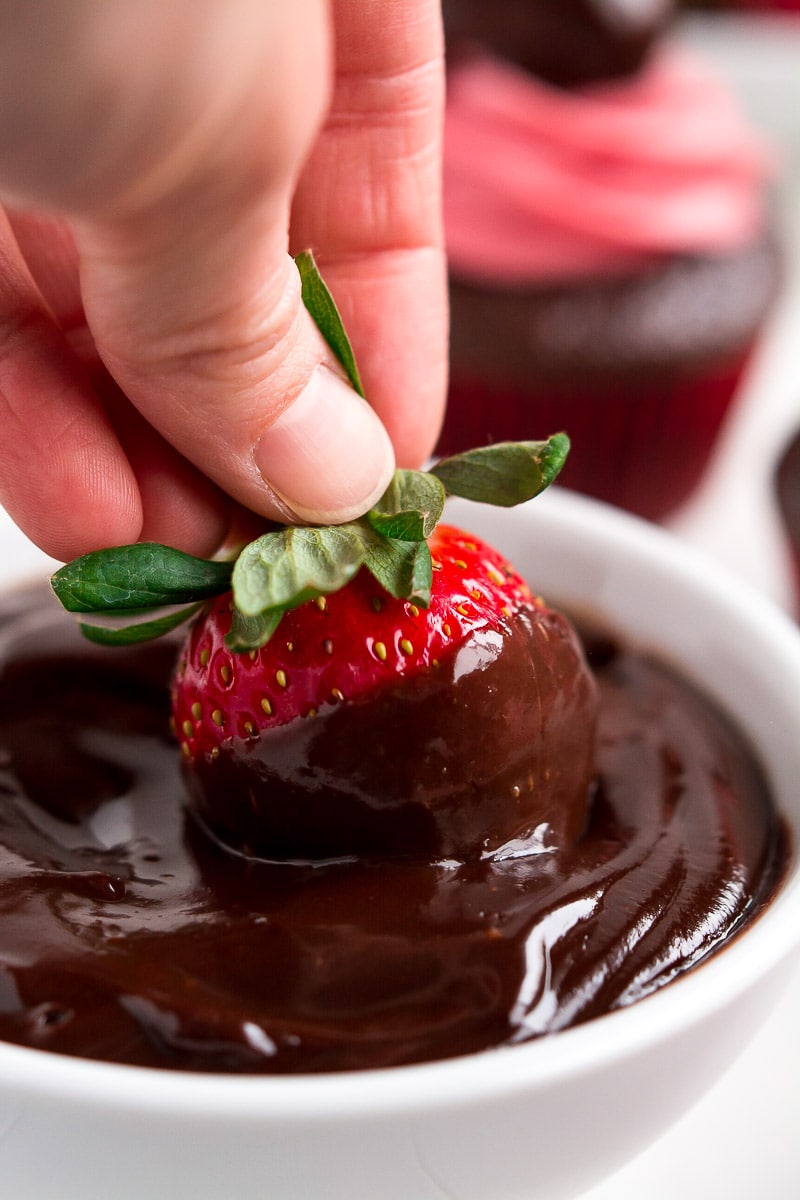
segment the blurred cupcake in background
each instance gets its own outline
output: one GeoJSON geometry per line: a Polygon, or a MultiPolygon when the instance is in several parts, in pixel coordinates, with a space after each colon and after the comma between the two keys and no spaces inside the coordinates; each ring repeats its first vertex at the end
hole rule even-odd
{"type": "Polygon", "coordinates": [[[572,436],[572,450],[562,483],[658,521],[688,498],[701,476],[780,286],[780,254],[770,229],[766,192],[774,166],[771,154],[747,125],[727,89],[697,57],[663,37],[673,10],[661,0],[482,0],[444,0],[448,69],[444,188],[451,299],[451,388],[439,454],[509,438],[537,438],[562,428],[572,436]]]}
{"type": "Polygon", "coordinates": [[[800,13],[800,0],[682,0],[682,7],[689,9],[695,9],[725,12],[740,12],[787,13],[791,12],[800,13]]]}

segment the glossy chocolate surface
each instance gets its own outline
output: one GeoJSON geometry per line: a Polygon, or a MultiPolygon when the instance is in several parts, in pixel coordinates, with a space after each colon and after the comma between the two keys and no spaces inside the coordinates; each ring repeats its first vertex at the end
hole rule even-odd
{"type": "Polygon", "coordinates": [[[203,753],[185,766],[193,810],[225,845],[258,857],[315,859],[359,855],[470,860],[517,838],[553,846],[574,840],[583,828],[593,773],[597,700],[594,682],[573,627],[560,613],[531,607],[517,612],[501,627],[480,627],[456,652],[441,657],[435,670],[399,677],[353,702],[331,704],[253,737],[233,735],[215,757],[203,753]]]}
{"type": "Polygon", "coordinates": [[[169,734],[167,684],[175,649],[165,644],[137,651],[99,651],[81,642],[72,625],[41,590],[3,601],[0,652],[0,1038],[66,1054],[173,1069],[281,1073],[378,1067],[457,1055],[522,1041],[590,1019],[648,995],[712,953],[761,909],[775,888],[785,856],[782,830],[758,770],[735,732],[702,700],[660,666],[595,638],[589,645],[602,696],[597,771],[586,828],[571,845],[518,855],[518,847],[463,863],[365,859],[314,867],[254,862],[223,852],[189,818],[178,758],[169,734]]]}

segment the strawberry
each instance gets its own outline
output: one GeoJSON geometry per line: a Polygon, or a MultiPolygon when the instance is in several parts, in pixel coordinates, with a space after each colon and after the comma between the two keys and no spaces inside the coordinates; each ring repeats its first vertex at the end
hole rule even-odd
{"type": "Polygon", "coordinates": [[[492,548],[452,527],[439,525],[429,541],[435,575],[429,608],[423,609],[409,600],[395,599],[363,568],[345,589],[307,602],[284,616],[279,635],[243,655],[225,644],[231,629],[233,598],[230,593],[219,598],[193,628],[179,662],[172,693],[174,721],[186,759],[216,755],[232,737],[247,740],[299,718],[313,719],[331,705],[359,700],[393,680],[440,667],[441,660],[487,627],[503,634],[513,613],[537,606],[527,585],[492,548]]]}
{"type": "MultiPolygon", "coordinates": [[[[219,841],[245,854],[284,859],[318,859],[360,854],[406,854],[462,859],[575,837],[581,826],[591,772],[595,695],[576,635],[565,618],[547,608],[494,550],[469,535],[438,524],[448,494],[510,506],[536,495],[559,473],[569,441],[559,433],[546,441],[494,445],[436,463],[428,472],[398,471],[380,503],[360,520],[342,526],[273,528],[242,549],[235,561],[203,561],[154,543],[121,547],[85,556],[55,573],[52,586],[65,608],[94,617],[81,623],[85,636],[104,644],[129,644],[168,633],[189,617],[198,616],[179,659],[171,696],[194,814],[219,841]]],[[[331,299],[307,257],[300,263],[304,298],[358,391],[358,373],[331,299]]]]}
{"type": "Polygon", "coordinates": [[[410,853],[463,859],[533,834],[574,837],[581,823],[591,765],[589,752],[576,755],[571,743],[590,747],[595,693],[576,641],[563,618],[549,611],[497,552],[478,540],[449,526],[439,526],[430,540],[434,571],[429,608],[390,596],[365,568],[343,590],[303,603],[284,617],[277,632],[262,648],[239,654],[226,644],[232,618],[230,594],[217,601],[191,631],[174,677],[172,703],[195,811],[218,838],[244,852],[269,857],[314,858],[369,853],[410,853]],[[565,722],[563,693],[570,692],[571,711],[565,722]],[[545,696],[553,717],[540,710],[545,696]]]}

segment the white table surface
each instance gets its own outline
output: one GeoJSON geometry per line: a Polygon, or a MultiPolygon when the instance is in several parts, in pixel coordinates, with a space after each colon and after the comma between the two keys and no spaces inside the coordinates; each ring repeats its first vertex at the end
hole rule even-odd
{"type": "MultiPolygon", "coordinates": [[[[800,19],[707,17],[687,20],[680,33],[703,51],[734,84],[755,121],[772,134],[785,153],[785,174],[778,200],[790,271],[787,287],[701,493],[671,522],[675,531],[737,571],[783,606],[791,604],[790,582],[769,482],[775,459],[787,435],[800,421],[800,19]]],[[[724,1078],[655,1145],[586,1196],[586,1200],[781,1200],[800,1199],[800,964],[783,1002],[724,1078]]],[[[47,562],[16,533],[0,509],[0,543],[13,549],[16,562],[39,574],[47,562]]]]}

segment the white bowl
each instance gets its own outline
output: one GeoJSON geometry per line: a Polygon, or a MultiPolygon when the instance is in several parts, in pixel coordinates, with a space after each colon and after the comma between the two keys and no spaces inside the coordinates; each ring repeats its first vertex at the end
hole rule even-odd
{"type": "MultiPolygon", "coordinates": [[[[580,1194],[657,1137],[717,1078],[759,1026],[789,976],[800,937],[800,868],[795,855],[785,886],[766,912],[723,952],[683,979],[631,1008],[527,1045],[426,1065],[318,1077],[252,1078],[186,1075],[73,1060],[10,1045],[0,1045],[0,1172],[3,1194],[18,1200],[85,1200],[86,1195],[128,1200],[217,1200],[225,1195],[243,1200],[499,1200],[551,1200],[580,1194]]],[[[671,536],[624,515],[556,489],[525,508],[508,512],[460,504],[450,514],[458,523],[490,538],[550,601],[592,610],[635,641],[660,652],[722,704],[757,748],[796,843],[800,835],[800,637],[791,622],[749,588],[671,536]]],[[[36,559],[25,551],[5,578],[29,576],[36,559]]],[[[0,551],[20,543],[0,526],[0,551]]]]}

